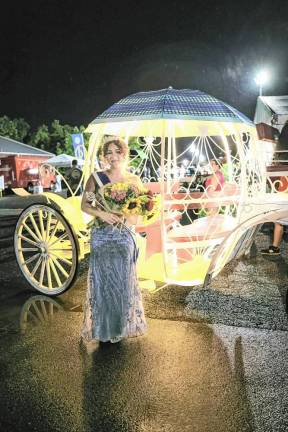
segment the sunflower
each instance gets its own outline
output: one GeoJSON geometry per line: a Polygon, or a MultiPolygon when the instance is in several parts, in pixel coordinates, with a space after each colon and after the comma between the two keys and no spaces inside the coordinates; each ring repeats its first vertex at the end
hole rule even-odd
{"type": "Polygon", "coordinates": [[[123,214],[140,214],[141,212],[141,200],[137,198],[130,198],[125,204],[122,209],[123,214]]]}
{"type": "Polygon", "coordinates": [[[154,196],[153,201],[153,205],[151,210],[148,212],[146,207],[143,216],[143,225],[148,225],[153,223],[160,219],[161,213],[161,199],[159,195],[158,196],[154,196]]]}

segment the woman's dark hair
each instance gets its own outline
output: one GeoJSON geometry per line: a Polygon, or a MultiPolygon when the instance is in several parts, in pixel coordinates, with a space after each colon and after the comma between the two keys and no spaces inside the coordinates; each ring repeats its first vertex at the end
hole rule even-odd
{"type": "Polygon", "coordinates": [[[219,160],[215,159],[210,159],[210,165],[212,161],[213,162],[220,168],[221,166],[221,164],[219,160]]]}

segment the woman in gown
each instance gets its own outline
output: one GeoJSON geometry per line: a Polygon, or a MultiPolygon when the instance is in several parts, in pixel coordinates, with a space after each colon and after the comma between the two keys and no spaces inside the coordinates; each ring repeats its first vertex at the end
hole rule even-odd
{"type": "Polygon", "coordinates": [[[81,210],[95,217],[95,223],[91,231],[91,249],[86,300],[84,311],[84,321],[81,333],[82,339],[88,348],[97,341],[114,343],[119,341],[123,338],[138,336],[144,334],[147,328],[136,272],[137,251],[131,221],[126,221],[123,226],[123,219],[116,214],[107,211],[100,205],[93,206],[91,200],[91,192],[95,193],[99,204],[102,198],[98,192],[100,188],[109,183],[125,182],[141,186],[141,180],[127,170],[129,150],[127,144],[119,138],[113,140],[105,142],[101,150],[102,156],[109,167],[106,171],[96,172],[91,175],[87,182],[83,196],[81,206],[81,210]]]}

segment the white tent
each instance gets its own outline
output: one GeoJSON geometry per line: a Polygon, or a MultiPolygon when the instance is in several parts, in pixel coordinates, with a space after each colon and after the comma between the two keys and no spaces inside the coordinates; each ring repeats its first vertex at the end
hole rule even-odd
{"type": "Polygon", "coordinates": [[[54,154],[20,142],[7,137],[0,136],[0,157],[5,157],[13,155],[26,155],[46,157],[46,158],[54,156],[54,154]]]}
{"type": "Polygon", "coordinates": [[[73,160],[77,160],[79,166],[82,166],[84,163],[84,161],[76,158],[73,156],[65,154],[60,154],[62,155],[55,156],[51,158],[46,160],[45,163],[51,165],[55,167],[64,167],[62,168],[70,167],[72,166],[72,162],[73,160]]]}

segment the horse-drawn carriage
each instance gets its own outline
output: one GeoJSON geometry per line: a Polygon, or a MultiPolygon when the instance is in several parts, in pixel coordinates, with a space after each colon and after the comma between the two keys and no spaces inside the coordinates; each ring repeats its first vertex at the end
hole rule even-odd
{"type": "MultiPolygon", "coordinates": [[[[85,183],[95,168],[99,168],[97,153],[106,136],[119,136],[133,146],[131,164],[150,189],[161,196],[161,217],[149,225],[136,225],[136,237],[140,252],[138,260],[138,275],[141,281],[149,281],[152,289],[170,284],[193,286],[206,283],[219,272],[228,261],[245,253],[250,247],[257,229],[263,222],[274,221],[287,216],[288,195],[277,192],[275,188],[267,192],[264,160],[254,124],[242,114],[230,106],[200,91],[167,89],[158,91],[137,93],[120,100],[95,119],[86,130],[91,134],[81,181],[85,183]],[[213,159],[226,180],[218,187],[212,188],[197,180],[202,176],[217,177],[211,169],[213,159]]],[[[91,217],[82,213],[80,207],[81,196],[73,196],[66,199],[54,193],[43,193],[42,202],[33,204],[24,209],[19,218],[15,232],[15,252],[20,269],[30,285],[38,291],[51,296],[61,294],[71,286],[76,277],[78,264],[89,251],[89,224],[91,217]]]]}

